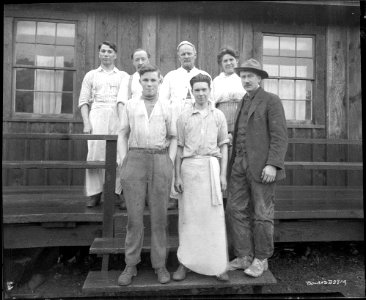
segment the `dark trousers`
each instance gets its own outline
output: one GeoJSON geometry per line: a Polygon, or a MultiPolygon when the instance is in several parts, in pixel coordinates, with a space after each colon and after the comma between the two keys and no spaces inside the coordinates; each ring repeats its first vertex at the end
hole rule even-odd
{"type": "Polygon", "coordinates": [[[229,239],[234,251],[235,256],[240,257],[246,256],[255,257],[259,259],[269,258],[273,255],[274,245],[273,239],[274,227],[274,213],[275,183],[265,184],[254,180],[248,168],[246,159],[244,153],[236,157],[232,169],[229,186],[228,198],[226,208],[227,224],[229,239]]]}
{"type": "Polygon", "coordinates": [[[141,251],[143,243],[144,233],[143,215],[144,211],[146,198],[148,199],[148,206],[150,211],[151,229],[151,260],[153,269],[165,266],[167,254],[167,208],[171,186],[173,164],[167,152],[159,153],[130,150],[125,159],[122,166],[122,185],[127,209],[128,217],[127,230],[125,244],[125,259],[126,265],[132,266],[138,264],[141,260],[141,251]]]}

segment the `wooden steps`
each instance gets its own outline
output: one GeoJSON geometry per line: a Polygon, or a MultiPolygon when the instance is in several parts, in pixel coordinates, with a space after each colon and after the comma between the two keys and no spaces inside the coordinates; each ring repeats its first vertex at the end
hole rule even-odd
{"type": "Polygon", "coordinates": [[[186,290],[186,293],[193,289],[210,289],[214,294],[217,289],[248,286],[255,287],[259,287],[259,289],[255,289],[256,292],[260,292],[260,287],[265,285],[272,285],[277,283],[276,279],[270,271],[265,271],[261,277],[257,278],[252,278],[244,274],[243,271],[238,270],[228,272],[230,280],[226,282],[218,281],[215,276],[206,276],[191,272],[187,273],[186,279],[178,282],[172,280],[166,284],[162,284],[158,283],[156,275],[152,269],[141,270],[143,271],[138,270],[138,275],[134,277],[131,285],[127,286],[118,286],[117,280],[122,271],[113,270],[105,272],[101,271],[90,271],[87,277],[82,288],[83,293],[87,295],[100,296],[113,296],[122,295],[126,296],[130,293],[139,292],[147,292],[151,293],[158,292],[166,292],[171,291],[176,293],[180,290],[186,290]]]}

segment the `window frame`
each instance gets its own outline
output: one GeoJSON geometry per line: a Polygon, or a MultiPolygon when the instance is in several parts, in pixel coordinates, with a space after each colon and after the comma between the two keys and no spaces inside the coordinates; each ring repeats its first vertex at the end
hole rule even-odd
{"type": "Polygon", "coordinates": [[[263,35],[272,35],[309,36],[313,37],[313,50],[314,68],[312,108],[312,120],[286,120],[288,128],[325,128],[326,122],[326,104],[327,106],[326,92],[326,28],[323,26],[308,24],[302,24],[298,26],[289,26],[286,24],[273,24],[265,23],[259,24],[253,24],[253,57],[263,63],[263,35]]]}
{"type": "Polygon", "coordinates": [[[27,11],[15,9],[9,9],[4,12],[4,46],[3,85],[3,121],[18,121],[47,122],[67,122],[78,123],[82,120],[80,112],[78,108],[78,97],[83,77],[86,71],[86,43],[88,18],[86,13],[80,13],[68,12],[67,14],[59,11],[48,11],[47,18],[39,17],[45,14],[45,10],[41,8],[27,11]],[[72,93],[73,97],[72,110],[72,114],[51,114],[15,113],[14,109],[15,101],[15,95],[14,64],[13,64],[15,53],[15,21],[24,20],[47,22],[75,23],[75,64],[73,68],[75,68],[75,74],[73,80],[74,89],[72,93]]]}

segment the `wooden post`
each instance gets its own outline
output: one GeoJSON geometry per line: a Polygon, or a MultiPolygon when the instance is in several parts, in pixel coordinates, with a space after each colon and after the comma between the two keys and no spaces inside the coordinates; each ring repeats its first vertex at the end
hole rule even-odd
{"type": "MultiPolygon", "coordinates": [[[[113,224],[114,202],[115,183],[116,175],[116,166],[117,144],[117,140],[107,140],[106,143],[105,171],[104,197],[103,211],[103,237],[113,237],[113,224]]],[[[102,266],[102,271],[108,271],[109,255],[103,255],[102,266]]]]}

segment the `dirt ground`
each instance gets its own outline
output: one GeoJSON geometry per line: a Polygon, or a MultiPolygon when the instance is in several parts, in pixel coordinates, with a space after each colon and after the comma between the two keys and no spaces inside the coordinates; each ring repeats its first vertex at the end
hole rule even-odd
{"type": "MultiPolygon", "coordinates": [[[[269,261],[269,266],[278,283],[273,286],[264,287],[262,292],[268,295],[285,294],[290,298],[302,293],[304,297],[313,293],[337,293],[349,298],[365,298],[364,243],[334,242],[332,243],[276,243],[274,256],[269,261]]],[[[4,251],[4,258],[5,292],[4,299],[50,298],[62,299],[67,298],[85,297],[82,292],[82,286],[89,270],[100,270],[101,264],[101,258],[94,255],[88,255],[88,247],[61,247],[53,248],[4,251]]],[[[115,255],[111,257],[110,268],[118,270],[123,268],[123,255],[115,255]]],[[[169,271],[173,272],[178,264],[175,253],[170,253],[167,267],[169,271]]],[[[251,288],[246,287],[229,291],[230,294],[243,295],[251,294],[251,288]]],[[[148,254],[143,254],[139,268],[150,267],[148,254]]],[[[221,294],[223,299],[228,295],[221,294]]]]}

